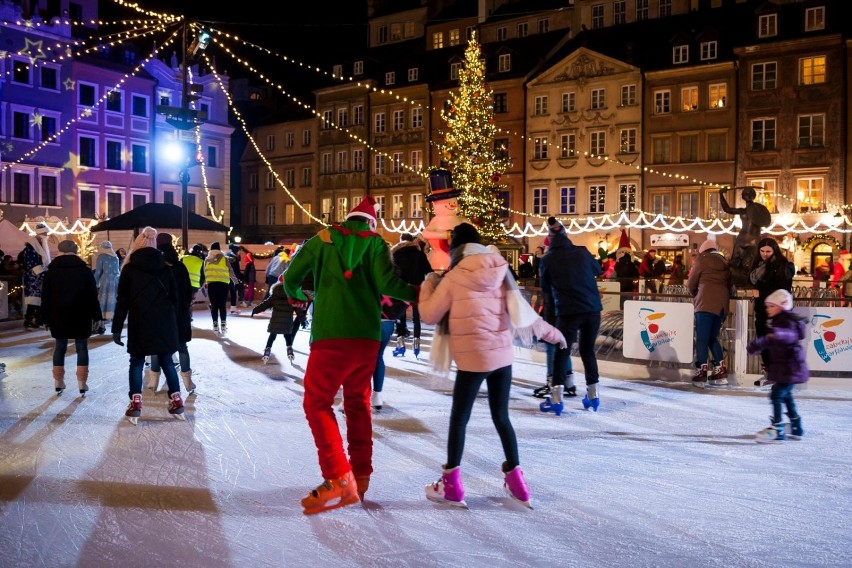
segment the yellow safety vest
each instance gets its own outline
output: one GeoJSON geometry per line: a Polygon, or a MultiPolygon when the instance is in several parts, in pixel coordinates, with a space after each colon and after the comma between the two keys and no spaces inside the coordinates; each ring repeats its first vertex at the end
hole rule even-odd
{"type": "Polygon", "coordinates": [[[208,261],[204,263],[205,277],[208,282],[223,282],[227,283],[230,282],[230,276],[226,257],[223,254],[218,261],[214,263],[208,261]]]}
{"type": "Polygon", "coordinates": [[[199,288],[201,283],[201,274],[203,267],[203,260],[195,255],[188,254],[182,257],[182,261],[188,270],[191,286],[194,288],[199,288]]]}

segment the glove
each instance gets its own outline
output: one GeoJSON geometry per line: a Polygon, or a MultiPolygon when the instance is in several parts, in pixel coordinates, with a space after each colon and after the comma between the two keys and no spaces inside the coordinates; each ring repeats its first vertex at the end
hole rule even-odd
{"type": "Polygon", "coordinates": [[[112,333],[113,342],[117,344],[118,345],[122,346],[126,345],[121,341],[121,333],[119,332],[116,332],[112,333]]]}
{"type": "Polygon", "coordinates": [[[288,303],[298,309],[307,309],[308,303],[309,302],[299,300],[295,298],[288,298],[288,303]]]}
{"type": "Polygon", "coordinates": [[[258,313],[260,311],[257,306],[253,308],[251,312],[251,317],[252,317],[258,313]]]}

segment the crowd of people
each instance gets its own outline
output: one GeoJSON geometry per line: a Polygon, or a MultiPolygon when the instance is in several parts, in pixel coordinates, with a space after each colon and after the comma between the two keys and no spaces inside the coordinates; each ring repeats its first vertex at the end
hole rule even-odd
{"type": "MultiPolygon", "coordinates": [[[[124,256],[108,241],[101,242],[91,267],[79,257],[73,240],[61,240],[54,260],[44,239],[47,228],[39,225],[22,253],[26,327],[46,326],[54,340],[53,376],[56,393],[64,392],[68,344],[74,341],[79,394],[88,393],[88,339],[109,327],[113,341],[129,353],[127,418],[135,425],[142,414],[143,387],[158,391],[162,372],[169,399],[168,414],[185,418],[182,392],[195,393],[189,346],[192,336],[192,306],[199,292],[207,298],[215,334],[225,336],[228,316],[250,307],[252,316],[271,310],[262,360],[269,361],[276,336],[283,334],[289,360],[294,360],[293,339],[313,311],[308,362],[305,371],[303,409],[315,443],[322,482],[301,500],[304,514],[314,514],[363,501],[373,472],[372,415],[383,408],[384,352],[395,332],[399,341],[393,355],[404,355],[410,311],[415,355],[419,354],[422,323],[435,326],[429,362],[437,373],[447,373],[453,361],[456,369],[447,438],[447,457],[437,481],[424,486],[427,500],[465,508],[462,461],[467,423],[482,383],[487,385],[489,410],[503,450],[502,487],[513,500],[530,507],[531,491],[525,480],[508,406],[515,346],[544,342],[547,353],[546,385],[535,390],[541,412],[561,416],[567,397],[577,396],[570,353],[576,342],[583,365],[586,391],[581,406],[596,412],[602,404],[595,346],[603,308],[597,282],[602,278],[618,279],[624,292],[634,292],[637,279],[644,279],[648,293],[659,291],[658,282],[684,286],[693,297],[696,333],[694,386],[727,385],[727,369],[719,335],[732,293],[731,264],[712,238],[700,245],[689,269],[677,255],[668,269],[653,249],[634,262],[629,245],[599,259],[571,241],[564,226],[551,216],[543,245],[523,260],[517,275],[497,247],[484,245],[476,226],[463,222],[451,230],[447,245],[450,261],[447,270],[432,271],[423,241],[407,233],[391,248],[376,231],[377,207],[369,196],[352,209],[343,222],[327,227],[297,247],[276,247],[266,268],[264,297],[255,305],[256,269],[252,253],[244,247],[196,244],[181,258],[170,235],[146,226],[124,256]],[[541,306],[534,308],[519,294],[517,276],[532,278],[541,289],[541,306]],[[341,391],[346,441],[345,447],[333,404],[341,391]]],[[[760,354],[773,410],[771,426],[758,433],[761,441],[801,437],[804,429],[793,396],[793,385],[806,381],[809,376],[801,343],[806,334],[803,320],[792,312],[792,280],[795,270],[772,237],[759,239],[750,272],[757,334],[747,351],[760,354]],[[781,418],[786,408],[789,424],[781,418]]],[[[833,282],[843,286],[852,256],[847,253],[833,282]]]]}

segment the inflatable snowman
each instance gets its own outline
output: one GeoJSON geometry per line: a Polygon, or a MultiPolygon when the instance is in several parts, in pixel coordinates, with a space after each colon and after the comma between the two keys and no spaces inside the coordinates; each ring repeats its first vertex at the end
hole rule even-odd
{"type": "Polygon", "coordinates": [[[462,192],[453,189],[451,175],[446,169],[439,169],[432,172],[429,177],[431,194],[425,200],[433,204],[434,215],[420,235],[430,244],[429,262],[434,271],[439,272],[446,271],[450,266],[449,246],[452,230],[458,225],[465,222],[470,223],[468,219],[459,215],[457,198],[462,192]]]}

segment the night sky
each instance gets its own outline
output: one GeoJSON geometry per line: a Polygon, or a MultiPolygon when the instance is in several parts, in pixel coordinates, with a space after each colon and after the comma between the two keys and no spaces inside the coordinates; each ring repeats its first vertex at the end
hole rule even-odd
{"type": "MultiPolygon", "coordinates": [[[[147,9],[175,14],[181,14],[215,28],[235,34],[246,40],[282,54],[301,59],[307,64],[327,66],[336,60],[335,54],[350,52],[353,48],[362,49],[366,43],[366,1],[352,0],[318,0],[278,2],[226,3],[176,0],[171,2],[138,0],[139,5],[147,9]]],[[[101,2],[102,19],[139,17],[135,11],[116,5],[110,0],[101,2]]],[[[230,74],[237,75],[237,69],[231,69],[230,74]]]]}

